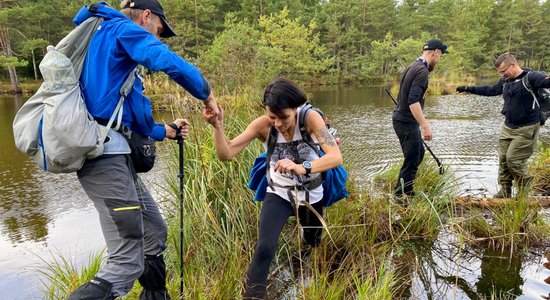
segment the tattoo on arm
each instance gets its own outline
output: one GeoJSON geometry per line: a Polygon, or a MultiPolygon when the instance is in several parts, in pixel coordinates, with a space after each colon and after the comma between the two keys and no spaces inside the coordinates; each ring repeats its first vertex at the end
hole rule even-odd
{"type": "Polygon", "coordinates": [[[326,144],[330,146],[335,146],[337,145],[335,140],[333,136],[328,132],[327,128],[322,128],[322,129],[315,131],[315,136],[317,137],[319,144],[321,147],[326,144]]]}

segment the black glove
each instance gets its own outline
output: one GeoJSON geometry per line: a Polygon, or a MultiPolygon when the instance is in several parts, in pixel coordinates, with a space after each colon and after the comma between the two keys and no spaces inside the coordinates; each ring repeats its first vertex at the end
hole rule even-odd
{"type": "Polygon", "coordinates": [[[460,93],[465,92],[467,92],[467,87],[465,86],[459,86],[456,88],[456,92],[460,93]]]}

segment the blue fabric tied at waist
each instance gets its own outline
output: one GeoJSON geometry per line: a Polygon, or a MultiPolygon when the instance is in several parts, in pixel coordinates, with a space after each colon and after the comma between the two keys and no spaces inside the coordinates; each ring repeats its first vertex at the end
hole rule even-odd
{"type": "MultiPolygon", "coordinates": [[[[340,166],[323,172],[323,197],[322,201],[324,206],[327,207],[340,200],[349,196],[349,192],[346,190],[347,172],[343,166],[340,166]]],[[[250,172],[248,186],[250,189],[255,191],[254,198],[255,201],[263,201],[265,197],[268,186],[266,175],[266,153],[264,152],[257,157],[254,162],[250,172]]],[[[321,156],[325,154],[322,151],[321,156]]]]}

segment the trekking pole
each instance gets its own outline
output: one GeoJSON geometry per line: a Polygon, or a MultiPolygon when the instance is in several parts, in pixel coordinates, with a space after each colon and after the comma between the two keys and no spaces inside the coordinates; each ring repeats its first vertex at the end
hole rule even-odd
{"type": "MultiPolygon", "coordinates": [[[[445,171],[444,168],[443,164],[440,161],[435,155],[431,149],[424,140],[422,140],[423,144],[428,151],[434,159],[436,162],[439,169],[440,176],[441,175],[443,175],[445,171]]],[[[397,107],[397,103],[396,101],[388,90],[387,88],[384,88],[385,91],[397,107]]]]}
{"type": "Polygon", "coordinates": [[[179,255],[181,260],[180,265],[180,299],[183,299],[184,283],[183,271],[184,261],[184,238],[183,207],[184,189],[183,191],[184,169],[184,140],[181,134],[181,128],[178,128],[176,135],[176,139],[179,147],[179,172],[178,176],[179,180],[179,200],[180,222],[180,240],[179,255]]]}

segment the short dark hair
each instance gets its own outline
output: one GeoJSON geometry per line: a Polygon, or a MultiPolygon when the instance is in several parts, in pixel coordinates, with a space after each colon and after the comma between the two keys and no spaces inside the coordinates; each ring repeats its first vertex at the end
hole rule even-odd
{"type": "Polygon", "coordinates": [[[283,78],[278,78],[271,81],[264,90],[263,105],[268,107],[273,113],[282,118],[288,117],[283,112],[284,109],[292,108],[296,108],[307,102],[307,96],[300,88],[300,87],[290,80],[283,78]]]}
{"type": "Polygon", "coordinates": [[[517,64],[517,60],[516,59],[512,54],[508,53],[504,53],[497,58],[495,62],[495,67],[498,68],[503,63],[507,63],[505,64],[510,65],[513,63],[517,64]]]}

